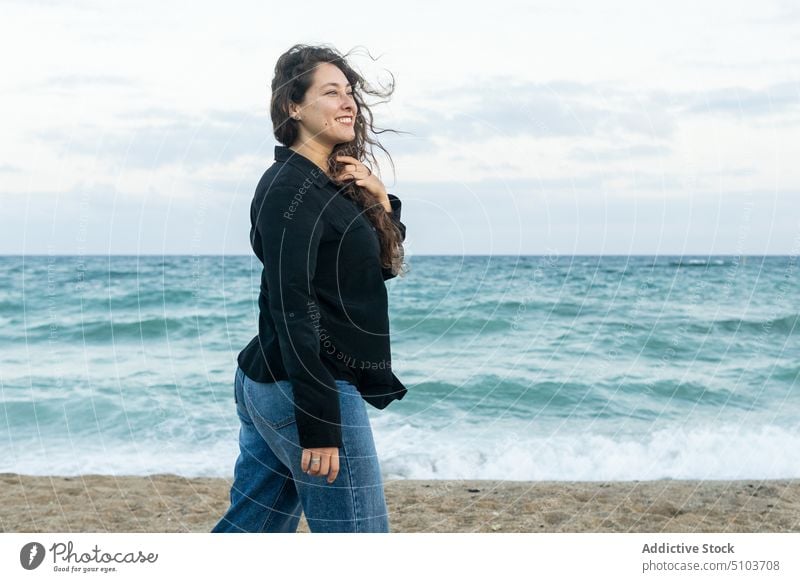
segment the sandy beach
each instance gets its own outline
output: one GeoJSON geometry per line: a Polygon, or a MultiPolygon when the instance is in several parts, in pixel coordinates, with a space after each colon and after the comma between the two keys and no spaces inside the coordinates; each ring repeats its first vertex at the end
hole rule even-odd
{"type": "MultiPolygon", "coordinates": [[[[685,481],[673,480],[609,482],[570,482],[401,480],[385,482],[391,532],[800,532],[800,480],[685,481]]],[[[0,474],[0,532],[208,532],[227,508],[230,480],[216,478],[186,478],[174,475],[130,476],[87,475],[71,477],[30,476],[8,473],[0,474]]],[[[306,521],[302,517],[298,532],[308,532],[306,521]]]]}

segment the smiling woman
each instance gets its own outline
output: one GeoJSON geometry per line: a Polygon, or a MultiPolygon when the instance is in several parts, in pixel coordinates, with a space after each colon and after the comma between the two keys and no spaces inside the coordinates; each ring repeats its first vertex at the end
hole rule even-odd
{"type": "Polygon", "coordinates": [[[390,129],[381,129],[376,133],[370,108],[362,96],[366,94],[388,99],[394,91],[393,81],[387,90],[381,91],[369,85],[361,75],[347,63],[346,58],[331,48],[296,45],[279,58],[272,83],[271,114],[276,140],[316,163],[333,179],[343,185],[342,193],[364,208],[364,214],[380,235],[381,263],[396,274],[403,269],[403,249],[394,225],[387,215],[391,208],[383,184],[362,161],[369,159],[374,167],[378,165],[371,148],[379,147],[393,164],[391,156],[371,134],[387,132],[401,133],[390,129]]]}
{"type": "Polygon", "coordinates": [[[296,45],[279,58],[272,84],[271,113],[274,133],[281,145],[275,146],[275,163],[267,169],[257,185],[251,208],[251,245],[262,266],[259,300],[259,332],[240,353],[234,383],[234,400],[241,427],[229,508],[212,532],[295,532],[302,509],[312,532],[389,532],[389,524],[380,468],[365,402],[381,410],[408,392],[392,371],[386,281],[402,273],[406,226],[400,221],[401,203],[363,161],[368,157],[377,165],[371,147],[379,144],[373,137],[372,115],[361,93],[388,95],[371,90],[340,54],[331,48],[296,45]]]}

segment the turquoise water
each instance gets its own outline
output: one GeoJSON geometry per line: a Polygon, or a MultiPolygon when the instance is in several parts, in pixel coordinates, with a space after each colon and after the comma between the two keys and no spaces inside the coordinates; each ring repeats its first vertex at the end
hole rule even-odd
{"type": "MultiPolygon", "coordinates": [[[[410,274],[389,282],[394,371],[410,390],[406,398],[381,411],[368,407],[385,478],[425,479],[578,480],[800,478],[800,290],[797,257],[424,256],[409,258],[410,274]]],[[[81,473],[130,474],[175,473],[187,476],[231,476],[237,452],[238,421],[233,407],[234,358],[255,333],[260,265],[254,257],[0,256],[0,472],[71,475],[81,473]]]]}

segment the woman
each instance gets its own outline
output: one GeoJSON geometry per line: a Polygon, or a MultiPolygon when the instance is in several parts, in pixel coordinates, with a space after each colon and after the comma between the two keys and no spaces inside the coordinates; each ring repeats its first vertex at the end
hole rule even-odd
{"type": "Polygon", "coordinates": [[[233,393],[240,423],[240,454],[236,462],[229,509],[212,532],[295,532],[302,508],[312,532],[389,532],[389,525],[381,475],[365,402],[381,409],[407,392],[391,370],[387,294],[384,281],[401,273],[405,227],[400,220],[401,202],[362,161],[367,156],[376,161],[368,146],[383,147],[367,134],[374,133],[371,113],[361,94],[389,96],[369,87],[336,50],[323,46],[296,45],[279,58],[272,83],[271,114],[275,137],[283,145],[275,146],[275,163],[266,170],[257,187],[251,207],[251,245],[263,266],[260,286],[258,335],[239,353],[233,393]]]}

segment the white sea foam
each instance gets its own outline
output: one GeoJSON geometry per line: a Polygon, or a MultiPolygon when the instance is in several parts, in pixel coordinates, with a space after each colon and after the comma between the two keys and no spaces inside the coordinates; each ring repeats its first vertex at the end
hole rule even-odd
{"type": "Polygon", "coordinates": [[[375,428],[376,444],[385,477],[391,479],[472,479],[596,481],[615,480],[692,479],[771,479],[800,477],[800,430],[773,426],[744,429],[737,424],[695,429],[665,428],[646,434],[605,435],[567,428],[553,434],[526,435],[525,429],[512,430],[460,427],[435,433],[400,423],[393,428],[387,419],[388,426],[375,428]]]}
{"type": "MultiPolygon", "coordinates": [[[[612,436],[565,428],[553,434],[527,435],[524,427],[452,427],[435,432],[394,420],[385,412],[372,424],[384,479],[466,479],[587,481],[674,479],[718,480],[800,478],[800,430],[775,426],[747,429],[732,424],[699,429],[662,428],[649,434],[612,436]]],[[[76,475],[81,474],[142,475],[169,473],[190,477],[202,476],[231,478],[238,451],[236,429],[232,427],[230,433],[214,440],[199,444],[177,435],[174,441],[137,439],[136,443],[106,442],[41,443],[17,438],[7,445],[0,471],[39,475],[76,475]]]]}

